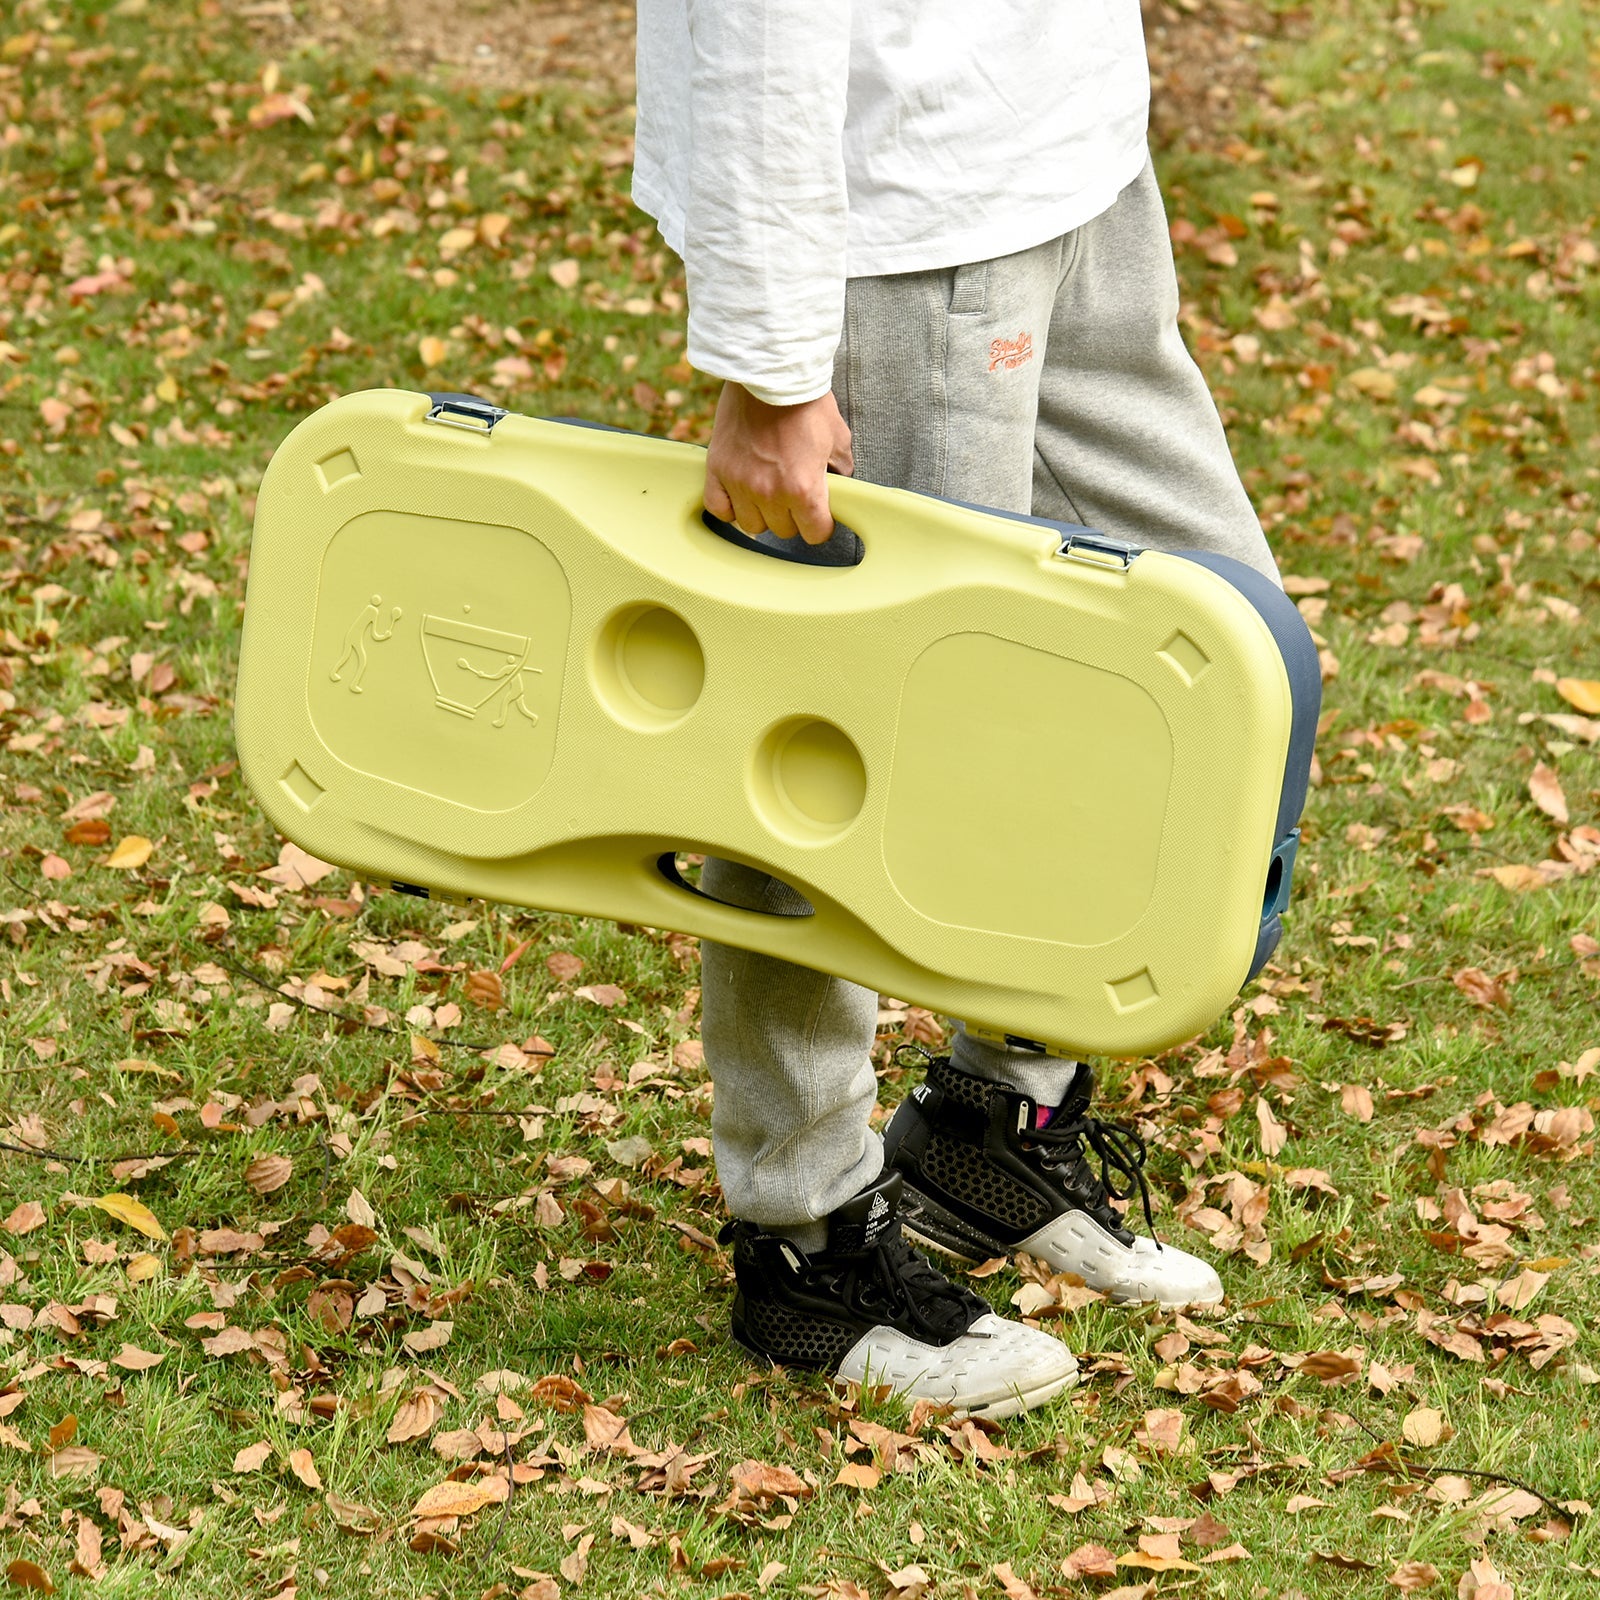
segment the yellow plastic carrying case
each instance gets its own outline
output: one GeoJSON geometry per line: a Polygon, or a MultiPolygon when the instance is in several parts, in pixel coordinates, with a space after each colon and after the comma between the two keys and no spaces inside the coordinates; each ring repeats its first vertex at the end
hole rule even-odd
{"type": "Polygon", "coordinates": [[[1094,533],[838,478],[829,481],[841,532],[819,552],[749,539],[703,515],[700,448],[611,430],[511,415],[473,397],[372,390],[338,399],[299,424],[274,455],[259,492],[243,631],[235,726],[243,774],[276,827],[316,856],[415,893],[479,898],[680,930],[787,958],[1057,1051],[1131,1056],[1204,1030],[1273,949],[1287,892],[1320,695],[1315,649],[1293,604],[1262,576],[1223,557],[1142,551],[1094,533]],[[683,853],[716,854],[767,869],[803,895],[811,914],[772,916],[707,899],[679,871],[683,853]]]}

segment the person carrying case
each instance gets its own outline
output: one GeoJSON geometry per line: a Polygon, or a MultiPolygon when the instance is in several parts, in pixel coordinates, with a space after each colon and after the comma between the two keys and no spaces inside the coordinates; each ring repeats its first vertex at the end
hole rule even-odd
{"type": "Polygon", "coordinates": [[[840,531],[822,553],[749,538],[703,514],[704,451],[657,438],[517,416],[470,396],[374,390],[339,398],[297,425],[272,459],[258,497],[241,650],[235,729],[244,777],[278,830],[319,857],[414,894],[469,897],[680,930],[827,971],[967,1021],[974,1030],[1068,1054],[1130,1056],[1164,1048],[1205,1029],[1273,952],[1288,896],[1321,693],[1316,651],[1297,609],[1268,579],[1228,557],[1141,550],[1087,530],[838,478],[828,480],[840,531]],[[715,855],[757,866],[795,888],[810,911],[772,916],[711,900],[685,877],[685,855],[715,855]]]}

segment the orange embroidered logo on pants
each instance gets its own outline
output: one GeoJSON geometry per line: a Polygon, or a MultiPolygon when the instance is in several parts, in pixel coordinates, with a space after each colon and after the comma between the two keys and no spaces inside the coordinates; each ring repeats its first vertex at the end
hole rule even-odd
{"type": "Polygon", "coordinates": [[[994,338],[990,345],[990,360],[988,369],[991,373],[1003,369],[1009,370],[1017,368],[1033,358],[1034,350],[1030,332],[1023,332],[1014,339],[994,338]]]}

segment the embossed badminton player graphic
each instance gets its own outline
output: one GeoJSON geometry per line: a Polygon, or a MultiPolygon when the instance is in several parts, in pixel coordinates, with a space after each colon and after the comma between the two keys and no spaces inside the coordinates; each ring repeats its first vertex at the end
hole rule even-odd
{"type": "Polygon", "coordinates": [[[355,674],[349,685],[351,693],[364,693],[361,682],[368,665],[367,645],[381,643],[391,638],[403,609],[397,606],[391,608],[387,631],[380,631],[380,614],[381,596],[374,594],[347,631],[341,656],[330,676],[332,682],[340,682],[345,669],[354,660],[355,674]]]}
{"type": "Polygon", "coordinates": [[[427,613],[422,620],[424,655],[435,693],[437,707],[472,720],[480,710],[495,709],[493,727],[504,727],[513,707],[531,723],[538,723],[538,713],[527,704],[526,674],[540,675],[543,670],[527,666],[532,639],[517,635],[427,613]],[[449,676],[452,670],[479,681],[469,685],[449,676]],[[453,647],[467,646],[470,654],[456,654],[453,647]],[[456,658],[446,666],[445,661],[452,654],[456,658]]]}

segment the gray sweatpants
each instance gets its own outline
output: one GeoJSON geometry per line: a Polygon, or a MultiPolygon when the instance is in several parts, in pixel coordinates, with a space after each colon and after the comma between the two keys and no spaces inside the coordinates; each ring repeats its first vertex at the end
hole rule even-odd
{"type": "MultiPolygon", "coordinates": [[[[875,482],[1089,526],[1146,547],[1208,550],[1234,556],[1277,579],[1276,567],[1233,464],[1214,403],[1177,329],[1178,296],[1164,207],[1149,163],[1107,212],[1071,233],[1027,251],[970,266],[850,280],[832,388],[853,435],[856,476],[875,482]]],[[[880,1173],[882,1141],[869,1123],[877,1088],[869,1054],[876,1028],[877,996],[863,987],[779,960],[705,941],[703,945],[703,1045],[714,1083],[713,1139],[719,1177],[732,1214],[815,1247],[826,1238],[821,1219],[880,1173]]],[[[1077,1068],[1072,1063],[990,1046],[958,1029],[952,1048],[957,1067],[1010,1084],[1046,1105],[1060,1103],[1077,1068]]],[[[794,892],[754,869],[714,859],[706,862],[701,885],[720,900],[778,911],[794,892]]]]}

